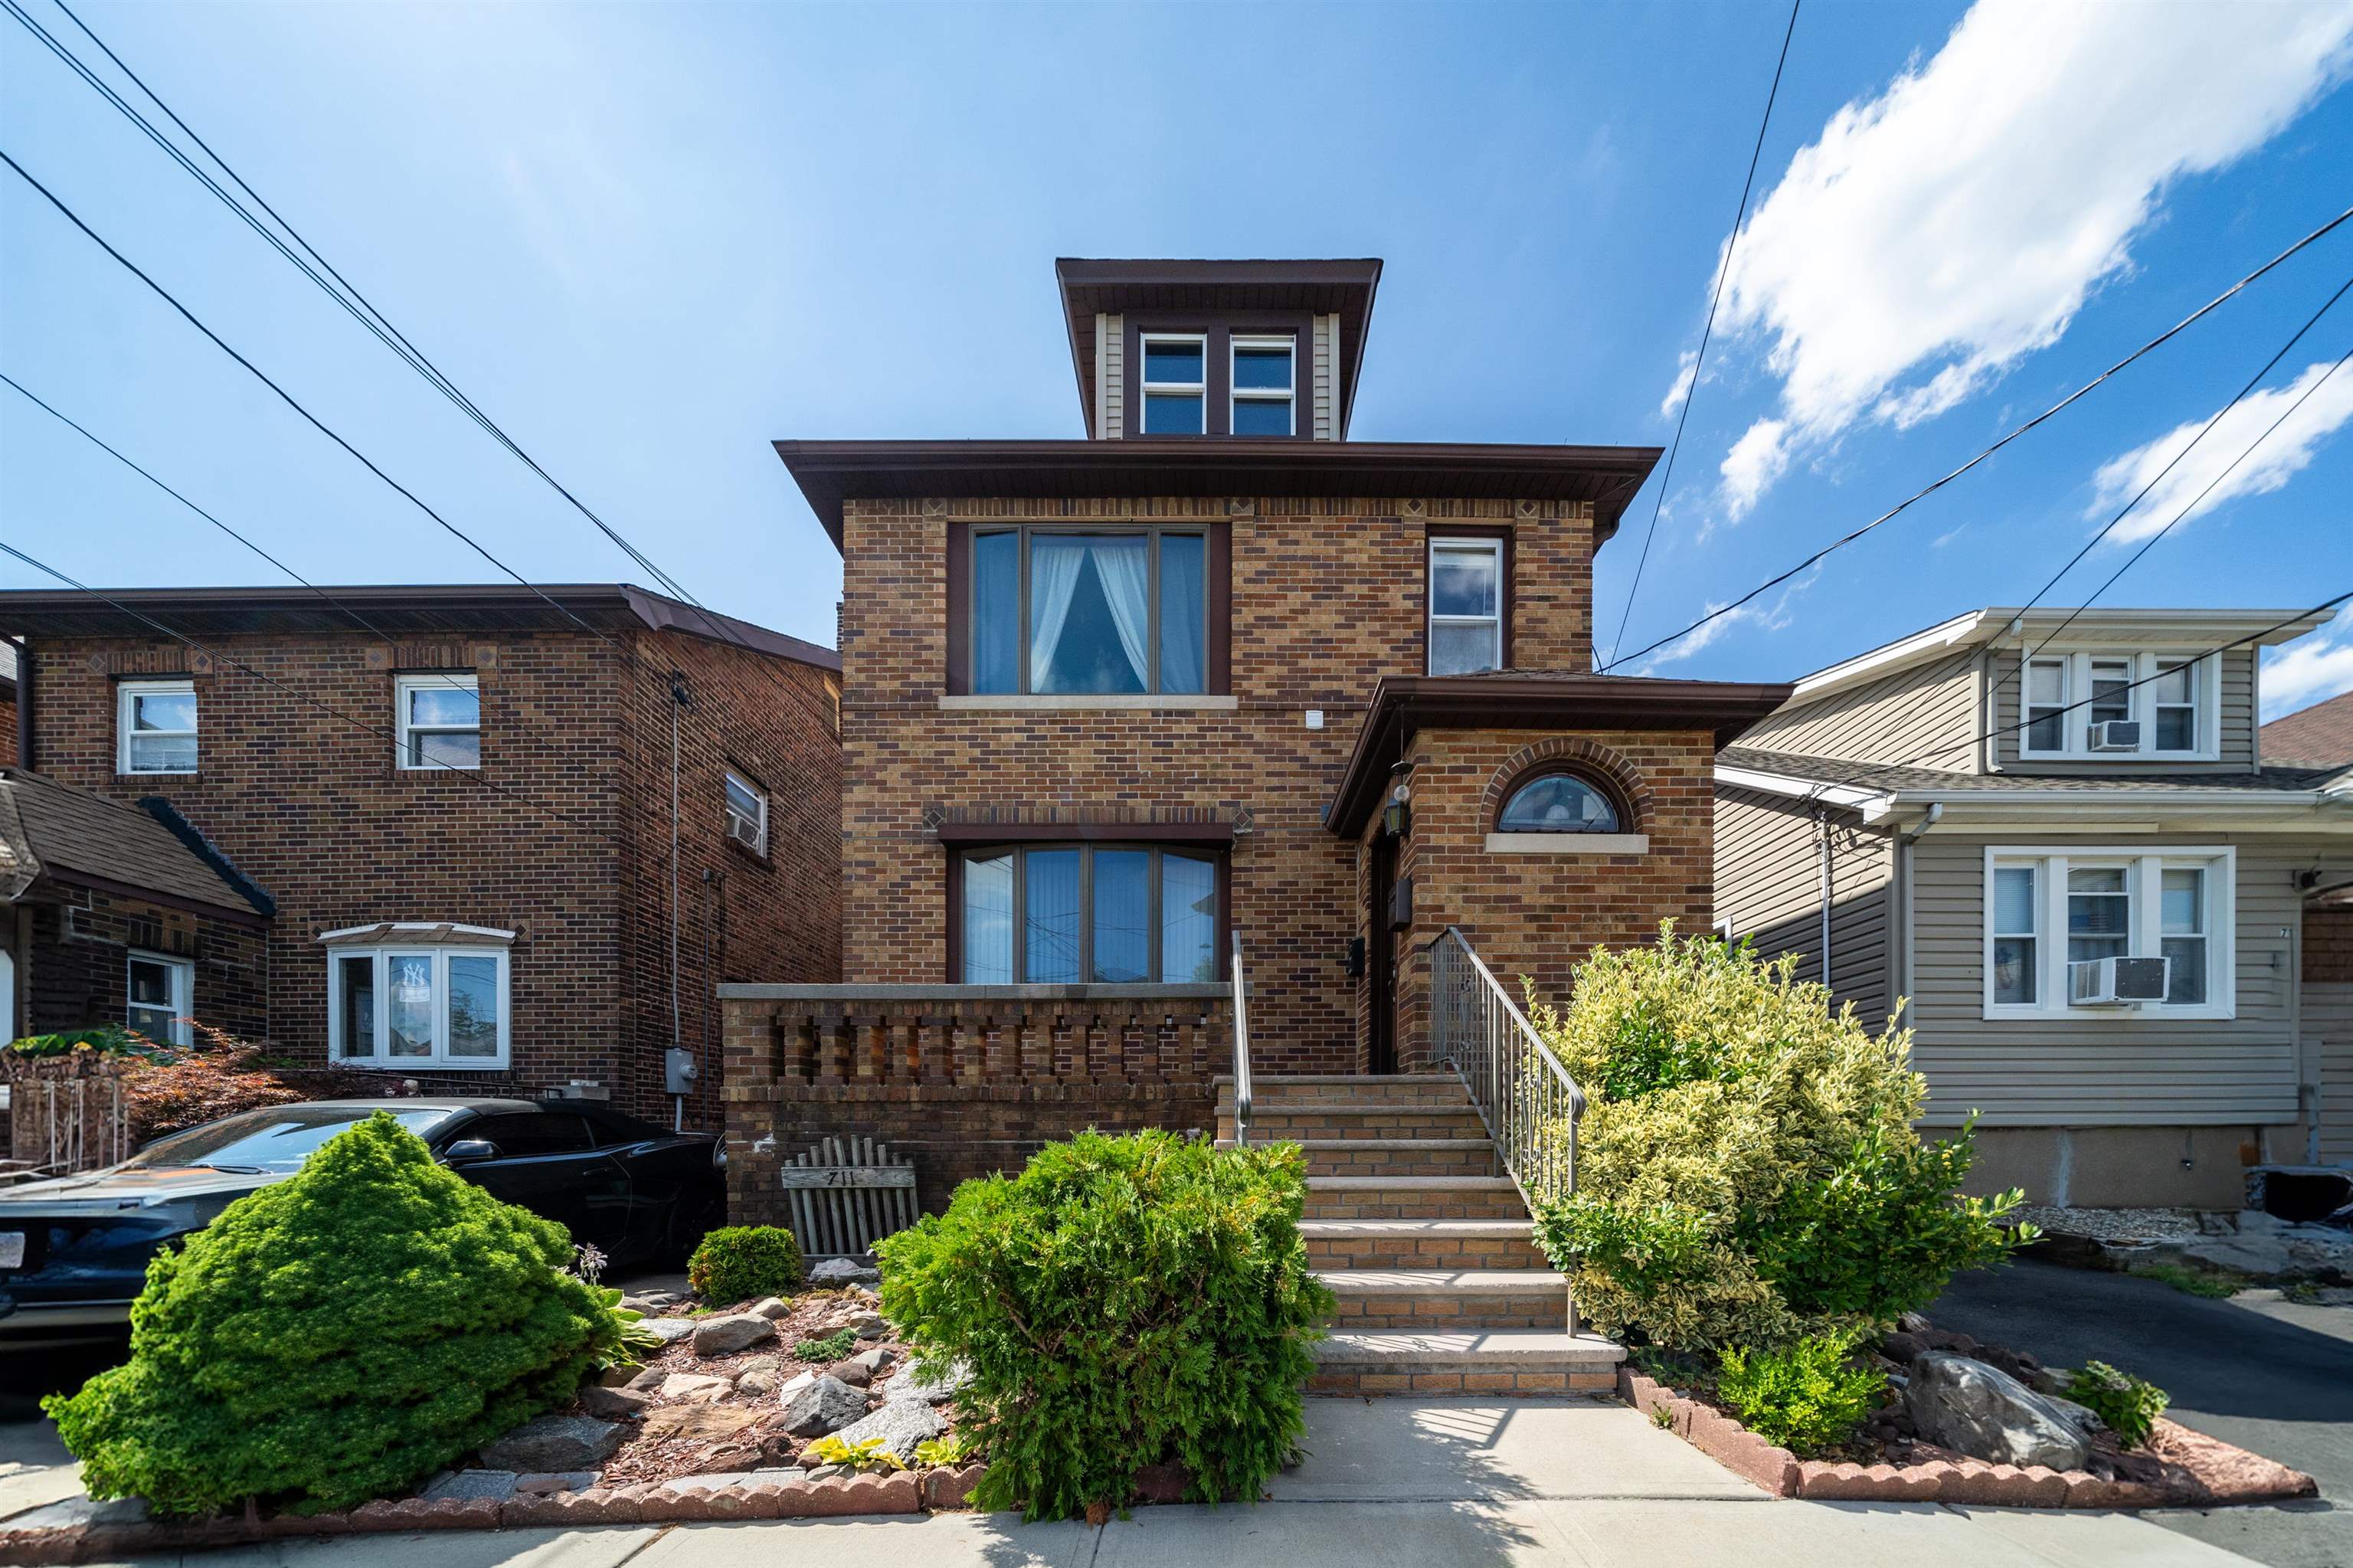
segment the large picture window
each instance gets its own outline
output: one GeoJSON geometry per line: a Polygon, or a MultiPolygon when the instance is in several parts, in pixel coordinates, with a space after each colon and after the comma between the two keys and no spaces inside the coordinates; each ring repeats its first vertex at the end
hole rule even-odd
{"type": "Polygon", "coordinates": [[[2231,947],[2234,854],[2227,849],[2133,846],[2121,848],[1992,849],[1986,852],[1985,1013],[1987,1018],[2084,1016],[2071,1000],[2070,966],[2106,959],[2163,958],[2169,960],[2164,1000],[2134,1004],[2142,1015],[2200,1018],[2234,1017],[2231,947]]]}
{"type": "Polygon", "coordinates": [[[1018,528],[974,531],[971,539],[970,668],[974,693],[1051,694],[1200,694],[1209,690],[1208,535],[1205,530],[1156,529],[1076,531],[1018,528]]]}
{"type": "Polygon", "coordinates": [[[448,1067],[505,1067],[509,1060],[509,954],[504,948],[391,946],[330,948],[330,1051],[336,1060],[392,1066],[433,1065],[448,1067]]]}
{"type": "Polygon", "coordinates": [[[1219,979],[1219,859],[1208,853],[1122,843],[1020,846],[967,852],[960,857],[959,980],[967,984],[1213,982],[1219,979]]]}

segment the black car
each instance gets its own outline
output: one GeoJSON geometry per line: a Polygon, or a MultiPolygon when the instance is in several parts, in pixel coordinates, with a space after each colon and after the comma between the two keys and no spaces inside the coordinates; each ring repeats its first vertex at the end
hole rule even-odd
{"type": "Polygon", "coordinates": [[[312,1151],[338,1132],[382,1110],[423,1139],[442,1163],[496,1195],[566,1225],[575,1242],[594,1245],[617,1267],[680,1257],[724,1215],[723,1150],[715,1134],[673,1132],[589,1103],[466,1098],[316,1101],[248,1111],[158,1139],[116,1167],[0,1190],[0,1351],[119,1339],[150,1258],[161,1248],[203,1227],[236,1199],[295,1173],[312,1151]]]}

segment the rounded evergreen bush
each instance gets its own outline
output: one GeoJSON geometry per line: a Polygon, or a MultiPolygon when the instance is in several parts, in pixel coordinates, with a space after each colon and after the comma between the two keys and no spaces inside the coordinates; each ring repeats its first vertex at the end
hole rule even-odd
{"type": "Polygon", "coordinates": [[[350,1506],[406,1489],[514,1425],[569,1400],[603,1357],[619,1351],[624,1327],[599,1290],[565,1272],[573,1252],[565,1228],[501,1202],[435,1163],[423,1142],[384,1112],[324,1143],[295,1176],[237,1201],[181,1249],[158,1255],[132,1311],[131,1361],[45,1403],[93,1497],[142,1496],[164,1513],[209,1512],[255,1499],[301,1512],[350,1506]]]}
{"type": "Polygon", "coordinates": [[[705,1235],[688,1262],[689,1287],[706,1302],[725,1304],[789,1293],[803,1280],[803,1256],[790,1229],[769,1226],[731,1226],[712,1231],[705,1235]]]}
{"type": "Polygon", "coordinates": [[[1026,1518],[1064,1518],[1133,1500],[1138,1468],[1172,1460],[1187,1470],[1193,1501],[1250,1498],[1293,1455],[1303,1426],[1301,1386],[1314,1369],[1309,1348],[1333,1299],[1310,1269],[1298,1227],[1304,1199],[1304,1160],[1295,1144],[1219,1151],[1205,1141],[1154,1131],[1117,1138],[1090,1132],[1042,1150],[1020,1174],[965,1182],[947,1210],[881,1242],[883,1310],[928,1365],[964,1362],[972,1378],[959,1398],[959,1436],[971,1436],[989,1467],[974,1499],[981,1510],[1023,1507],[1026,1518]]]}
{"type": "Polygon", "coordinates": [[[1670,924],[1651,948],[1597,953],[1577,971],[1571,1005],[1562,1012],[1531,1000],[1531,1019],[1546,1044],[1590,1097],[1577,1139],[1577,1192],[1538,1214],[1540,1239],[1555,1264],[1569,1273],[1577,1308],[1600,1330],[1676,1350],[1785,1345],[1803,1336],[1884,1322],[1934,1299],[1953,1272],[1998,1262],[2035,1231],[2005,1224],[2022,1192],[1979,1200],[1957,1192],[1971,1163],[1971,1128],[1947,1142],[1924,1143],[1914,1130],[1926,1083],[1908,1066],[1909,1030],[1872,1036],[1849,1007],[1834,1010],[1826,987],[1794,980],[1795,956],[1761,963],[1748,948],[1708,938],[1676,938],[1670,924]]]}

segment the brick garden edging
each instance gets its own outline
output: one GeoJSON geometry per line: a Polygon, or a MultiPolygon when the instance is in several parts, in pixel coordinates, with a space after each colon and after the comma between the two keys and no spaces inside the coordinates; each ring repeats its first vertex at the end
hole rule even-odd
{"type": "Polygon", "coordinates": [[[684,1488],[670,1481],[507,1499],[381,1499],[352,1510],[306,1516],[229,1517],[191,1521],[90,1521],[49,1529],[0,1530],[0,1563],[58,1564],[109,1560],[129,1554],[224,1546],[290,1537],[381,1532],[895,1515],[965,1508],[986,1467],[975,1463],[962,1467],[850,1477],[803,1483],[750,1482],[684,1488]]]}
{"type": "MultiPolygon", "coordinates": [[[[2084,1472],[1989,1463],[1968,1457],[1901,1467],[1804,1460],[1749,1432],[1739,1422],[1697,1401],[1676,1395],[1651,1379],[1621,1365],[1617,1382],[1620,1395],[1646,1414],[1671,1413],[1670,1429],[1734,1471],[1777,1496],[1820,1500],[1953,1503],[2033,1508],[2126,1509],[2196,1506],[2144,1483],[2106,1478],[2084,1472]]],[[[2317,1486],[2311,1478],[2283,1467],[2280,1489],[2221,1500],[2316,1495],[2317,1486]]]]}

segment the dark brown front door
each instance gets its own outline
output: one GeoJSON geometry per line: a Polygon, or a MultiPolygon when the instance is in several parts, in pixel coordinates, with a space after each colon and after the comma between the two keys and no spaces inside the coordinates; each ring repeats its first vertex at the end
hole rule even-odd
{"type": "Polygon", "coordinates": [[[1396,1072],[1396,949],[1390,913],[1395,886],[1396,841],[1383,833],[1372,842],[1368,910],[1367,990],[1369,1071],[1377,1075],[1396,1072]]]}

